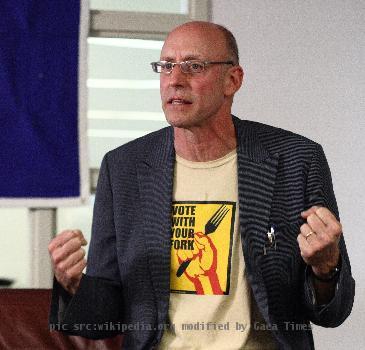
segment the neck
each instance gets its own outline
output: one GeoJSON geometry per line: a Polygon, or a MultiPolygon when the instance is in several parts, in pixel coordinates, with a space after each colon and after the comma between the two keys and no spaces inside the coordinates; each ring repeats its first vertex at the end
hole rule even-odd
{"type": "Polygon", "coordinates": [[[221,118],[210,123],[206,123],[202,126],[197,126],[186,129],[174,127],[174,144],[176,152],[179,156],[187,160],[192,161],[201,162],[213,160],[220,158],[224,156],[236,148],[237,143],[234,125],[231,116],[227,115],[225,118],[221,118]]]}

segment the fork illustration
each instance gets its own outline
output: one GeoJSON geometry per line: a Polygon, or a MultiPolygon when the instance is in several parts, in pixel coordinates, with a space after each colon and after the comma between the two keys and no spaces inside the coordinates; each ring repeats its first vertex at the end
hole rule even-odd
{"type": "MultiPolygon", "coordinates": [[[[205,234],[207,235],[212,233],[216,231],[218,227],[225,217],[229,211],[229,207],[228,209],[227,206],[223,204],[213,215],[208,221],[205,226],[205,234]]],[[[191,261],[192,260],[188,259],[181,263],[176,273],[176,277],[180,277],[189,265],[191,261]]]]}

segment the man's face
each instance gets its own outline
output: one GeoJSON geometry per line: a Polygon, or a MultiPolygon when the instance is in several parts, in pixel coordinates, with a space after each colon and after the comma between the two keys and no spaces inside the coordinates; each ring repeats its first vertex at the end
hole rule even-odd
{"type": "MultiPolygon", "coordinates": [[[[225,91],[226,70],[231,66],[225,65],[208,65],[202,73],[190,74],[183,73],[177,64],[170,74],[161,73],[160,80],[160,90],[163,109],[167,120],[172,126],[186,128],[204,125],[204,123],[217,116],[226,108],[227,103],[225,91]]],[[[173,62],[179,62],[189,60],[214,61],[225,61],[229,59],[223,35],[222,33],[215,29],[200,28],[199,26],[183,26],[171,33],[166,40],[162,49],[161,56],[161,60],[173,62]]]]}

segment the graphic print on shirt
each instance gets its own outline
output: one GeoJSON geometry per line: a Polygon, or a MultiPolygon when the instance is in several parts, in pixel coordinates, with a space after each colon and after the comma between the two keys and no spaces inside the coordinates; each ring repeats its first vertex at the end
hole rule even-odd
{"type": "Polygon", "coordinates": [[[231,261],[236,202],[223,201],[173,201],[172,217],[171,258],[170,283],[171,292],[177,293],[204,294],[216,295],[229,294],[231,261]]]}

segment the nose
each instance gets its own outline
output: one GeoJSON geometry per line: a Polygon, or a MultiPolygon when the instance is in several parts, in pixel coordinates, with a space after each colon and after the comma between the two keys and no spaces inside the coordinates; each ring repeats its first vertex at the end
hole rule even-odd
{"type": "Polygon", "coordinates": [[[176,87],[177,86],[184,86],[186,83],[188,76],[188,74],[182,72],[181,67],[179,64],[175,64],[177,65],[174,65],[172,70],[166,77],[169,81],[169,85],[172,86],[176,87]]]}

